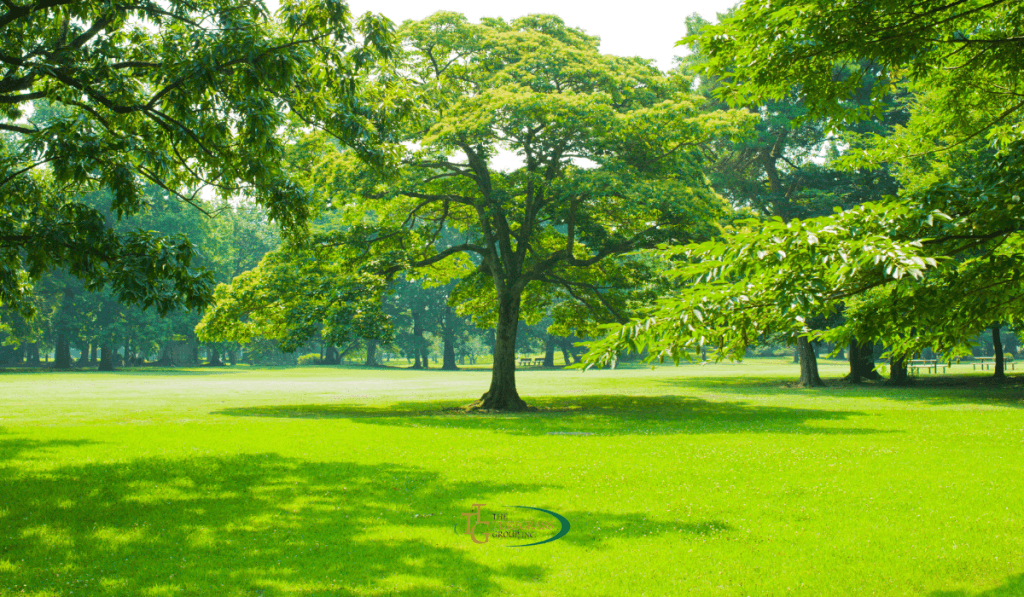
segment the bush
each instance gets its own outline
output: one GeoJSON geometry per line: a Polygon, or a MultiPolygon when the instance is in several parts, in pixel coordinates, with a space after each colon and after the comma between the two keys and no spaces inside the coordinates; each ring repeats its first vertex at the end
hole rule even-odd
{"type": "Polygon", "coordinates": [[[322,364],[319,354],[315,353],[311,353],[309,354],[303,355],[298,358],[297,363],[299,366],[314,365],[318,365],[322,364]]]}
{"type": "Polygon", "coordinates": [[[1005,353],[1004,354],[1004,362],[1011,362],[1014,360],[1014,356],[1013,352],[1007,352],[1005,353]]]}

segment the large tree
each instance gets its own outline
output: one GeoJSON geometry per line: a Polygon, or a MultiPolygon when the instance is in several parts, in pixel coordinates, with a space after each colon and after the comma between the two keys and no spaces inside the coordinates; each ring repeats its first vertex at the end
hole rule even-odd
{"type": "MultiPolygon", "coordinates": [[[[836,341],[853,337],[885,341],[896,366],[926,346],[953,355],[994,322],[1018,321],[1024,313],[1021,185],[1024,180],[1024,101],[1024,81],[1020,77],[1024,31],[1024,9],[1015,2],[963,2],[855,1],[842,5],[784,1],[742,4],[732,17],[683,41],[698,44],[711,57],[706,71],[725,80],[719,95],[732,102],[783,98],[795,90],[808,106],[808,117],[825,118],[839,131],[886,108],[884,100],[900,89],[909,90],[909,120],[889,135],[867,135],[843,158],[851,167],[887,165],[902,184],[899,196],[826,218],[748,228],[718,247],[689,247],[689,256],[699,263],[683,269],[716,290],[702,299],[711,313],[726,313],[751,300],[756,323],[794,326],[802,333],[836,341]],[[856,309],[847,311],[847,324],[820,335],[800,326],[808,314],[827,312],[856,296],[856,309]],[[751,254],[768,256],[770,265],[751,262],[751,254]],[[873,102],[855,101],[866,89],[873,102]]],[[[668,350],[685,345],[689,332],[679,323],[698,296],[684,294],[662,305],[645,324],[631,324],[614,335],[603,348],[651,336],[668,350]]],[[[722,319],[713,329],[742,342],[751,325],[729,327],[722,319]]]]}
{"type": "Polygon", "coordinates": [[[386,179],[340,153],[332,171],[342,183],[332,204],[353,226],[333,239],[335,243],[363,247],[368,255],[386,255],[395,262],[389,272],[437,267],[452,260],[462,264],[477,295],[490,302],[497,330],[491,386],[475,406],[486,409],[519,410],[526,408],[515,384],[517,326],[532,292],[543,295],[547,286],[561,287],[600,305],[604,296],[601,280],[614,272],[619,255],[665,242],[681,242],[713,236],[724,205],[704,176],[699,145],[711,135],[735,130],[738,118],[722,113],[699,113],[689,78],[666,75],[643,59],[600,55],[596,39],[550,15],[534,15],[514,20],[488,19],[472,25],[462,15],[440,12],[420,22],[406,22],[400,30],[403,50],[393,74],[381,73],[376,78],[404,77],[394,91],[397,101],[413,107],[402,131],[401,169],[386,179]],[[519,163],[500,166],[497,159],[515,154],[519,163]]]}
{"type": "Polygon", "coordinates": [[[109,283],[122,301],[154,305],[163,312],[177,306],[196,307],[210,299],[211,278],[193,266],[194,249],[186,238],[171,239],[140,231],[119,235],[96,211],[78,199],[83,191],[100,187],[112,190],[115,210],[120,216],[146,210],[145,185],[162,186],[182,201],[200,205],[204,188],[226,196],[247,194],[266,207],[271,218],[287,227],[299,228],[307,217],[307,195],[279,166],[283,146],[276,135],[286,112],[329,130],[352,147],[378,159],[365,141],[377,134],[380,112],[359,104],[355,75],[379,53],[389,52],[390,35],[387,21],[366,16],[356,26],[344,1],[284,1],[275,20],[260,0],[194,2],[185,0],[84,2],[67,0],[3,1],[0,23],[0,302],[27,310],[30,279],[59,264],[94,287],[109,283]]]}

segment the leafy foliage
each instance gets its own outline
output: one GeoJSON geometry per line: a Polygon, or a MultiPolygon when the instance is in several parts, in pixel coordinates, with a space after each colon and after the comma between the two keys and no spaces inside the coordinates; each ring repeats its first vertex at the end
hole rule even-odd
{"type": "Polygon", "coordinates": [[[0,129],[6,133],[0,141],[0,301],[28,309],[28,279],[60,264],[95,288],[109,283],[122,301],[156,306],[162,313],[179,306],[195,308],[210,300],[210,277],[191,268],[195,250],[185,238],[164,238],[144,232],[116,235],[97,213],[78,199],[83,191],[105,187],[113,193],[113,209],[120,216],[146,210],[145,185],[161,186],[183,201],[199,205],[202,189],[208,188],[224,196],[245,194],[267,208],[270,217],[289,229],[300,229],[308,216],[308,194],[279,167],[283,148],[277,134],[288,112],[310,124],[327,129],[377,163],[384,160],[371,143],[386,115],[359,102],[355,76],[377,56],[390,54],[391,34],[384,19],[365,17],[355,26],[344,2],[284,2],[275,21],[260,1],[57,2],[7,3],[0,17],[0,129]]]}

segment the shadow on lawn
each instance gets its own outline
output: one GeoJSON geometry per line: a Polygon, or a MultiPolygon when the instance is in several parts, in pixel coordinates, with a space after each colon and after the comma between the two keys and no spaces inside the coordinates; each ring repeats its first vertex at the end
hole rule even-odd
{"type": "Polygon", "coordinates": [[[679,391],[697,391],[720,396],[743,396],[776,394],[783,392],[812,396],[822,396],[832,398],[869,398],[909,402],[920,402],[937,405],[972,404],[1024,408],[1024,376],[1012,376],[1004,381],[995,381],[989,377],[973,376],[955,376],[915,377],[910,386],[896,387],[880,382],[866,382],[854,385],[838,379],[825,379],[827,386],[818,388],[799,388],[794,380],[783,380],[777,377],[757,376],[731,378],[694,376],[649,380],[649,384],[679,391]]]}
{"type": "MultiPolygon", "coordinates": [[[[342,596],[356,594],[433,595],[498,593],[501,578],[538,582],[545,580],[546,568],[534,565],[488,565],[470,557],[473,545],[459,546],[448,522],[454,513],[466,511],[474,501],[506,493],[537,490],[537,485],[486,482],[446,483],[436,473],[405,466],[309,462],[268,454],[182,459],[142,458],[122,463],[84,464],[38,472],[0,466],[0,587],[36,594],[87,594],[288,595],[342,596]]],[[[49,445],[0,440],[0,453],[8,454],[49,445]]]]}
{"type": "Polygon", "coordinates": [[[597,435],[633,435],[731,433],[850,434],[888,433],[888,431],[856,427],[815,426],[813,422],[842,422],[866,414],[858,412],[757,406],[742,402],[721,402],[674,396],[653,397],[586,396],[565,398],[541,398],[530,401],[542,410],[536,412],[489,414],[466,414],[452,408],[455,402],[402,402],[379,408],[348,404],[327,404],[260,406],[223,409],[210,414],[241,416],[293,418],[342,418],[369,424],[411,427],[440,427],[490,430],[519,435],[541,435],[567,433],[591,433],[597,435]]]}
{"type": "Polygon", "coordinates": [[[977,592],[970,592],[965,590],[953,591],[937,591],[930,594],[929,597],[1018,597],[1024,594],[1024,574],[1019,574],[1008,578],[1004,584],[998,587],[989,590],[977,592]]]}

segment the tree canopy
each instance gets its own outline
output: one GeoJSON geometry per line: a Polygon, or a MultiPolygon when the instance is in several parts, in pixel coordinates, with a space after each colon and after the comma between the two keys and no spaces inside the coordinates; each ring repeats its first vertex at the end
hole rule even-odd
{"type": "Polygon", "coordinates": [[[404,23],[399,31],[402,49],[392,67],[373,74],[372,79],[393,81],[391,103],[409,109],[397,137],[400,167],[385,175],[337,146],[311,171],[309,187],[325,192],[329,215],[342,225],[314,237],[313,244],[359,249],[364,258],[389,263],[383,274],[414,271],[440,280],[463,279],[454,292],[464,310],[489,312],[497,329],[492,387],[478,405],[488,409],[525,409],[515,387],[515,338],[520,317],[536,322],[547,313],[548,301],[555,293],[591,305],[604,321],[625,319],[613,313],[624,304],[612,287],[641,286],[635,278],[624,284],[622,254],[665,242],[685,242],[715,235],[724,204],[708,184],[699,145],[711,135],[735,133],[742,125],[743,115],[719,112],[701,113],[689,79],[662,73],[646,60],[600,55],[596,39],[550,15],[534,15],[510,21],[488,18],[475,25],[459,14],[440,12],[422,21],[404,23]],[[517,165],[501,169],[496,160],[515,154],[517,165]]]}
{"type": "Polygon", "coordinates": [[[794,94],[809,108],[803,119],[824,118],[832,130],[852,140],[841,160],[846,168],[887,167],[901,184],[896,195],[824,218],[738,227],[721,245],[691,245],[673,253],[686,259],[676,274],[701,285],[666,300],[645,318],[616,331],[591,358],[598,362],[611,359],[622,346],[651,342],[662,356],[679,357],[696,336],[713,336],[722,345],[721,357],[730,354],[767,326],[784,326],[812,338],[838,339],[856,337],[886,342],[895,365],[927,346],[950,355],[962,350],[979,331],[997,322],[1018,320],[1022,313],[1020,213],[1022,93],[1020,71],[1022,10],[1015,2],[849,2],[844,4],[783,2],[741,4],[732,14],[682,40],[709,56],[704,73],[721,81],[717,94],[728,102],[779,101],[794,94]],[[857,122],[880,115],[897,92],[910,117],[887,132],[850,130],[857,122]],[[829,312],[846,307],[846,324],[827,332],[809,330],[804,323],[809,315],[829,312]]]}
{"type": "Polygon", "coordinates": [[[280,168],[283,146],[278,132],[288,114],[328,131],[371,160],[384,160],[369,141],[379,133],[386,112],[361,102],[356,76],[375,58],[391,52],[391,34],[387,20],[367,16],[355,23],[345,2],[285,1],[274,19],[261,1],[78,2],[54,0],[5,2],[0,17],[0,211],[0,302],[27,310],[31,278],[60,265],[95,288],[109,283],[122,301],[156,306],[162,313],[177,306],[197,307],[210,300],[210,276],[192,266],[196,251],[186,237],[167,238],[141,231],[117,234],[96,211],[78,199],[84,191],[105,187],[113,193],[113,209],[121,216],[147,209],[145,185],[161,186],[183,201],[201,206],[204,188],[223,196],[248,195],[267,208],[270,217],[287,228],[300,228],[308,217],[308,194],[280,168]]]}

